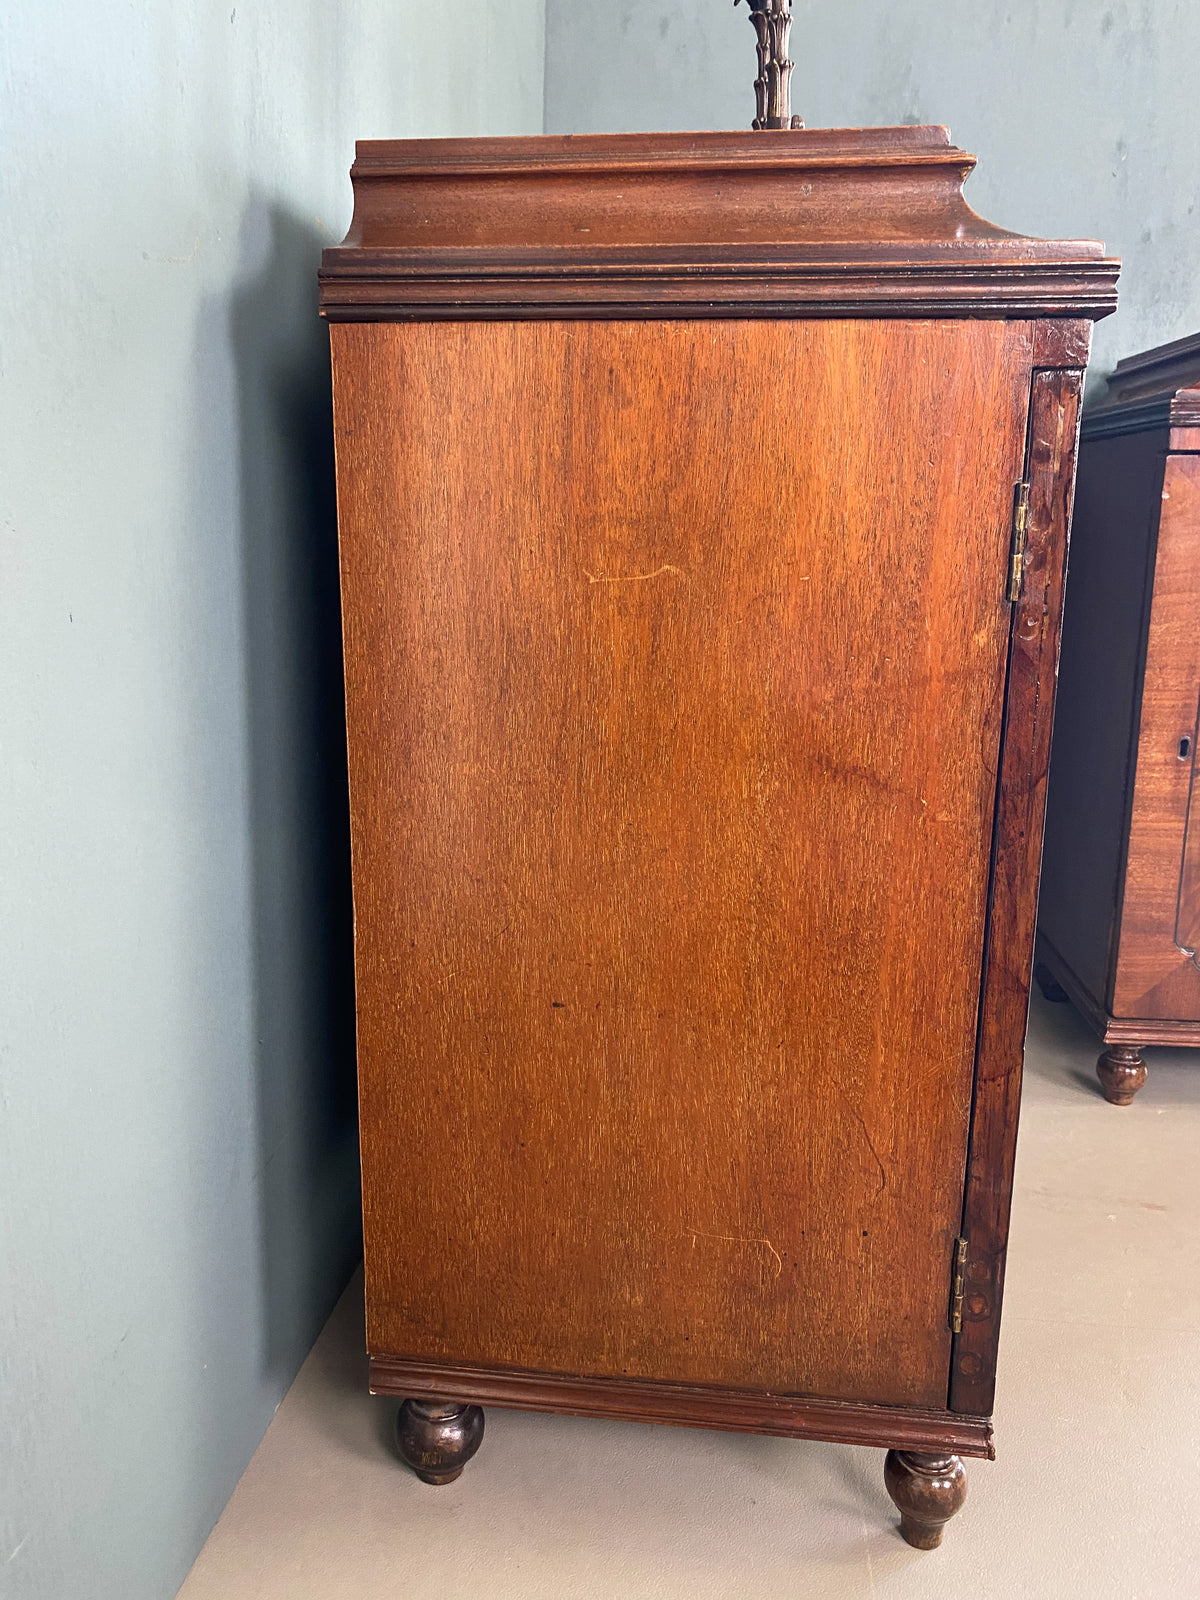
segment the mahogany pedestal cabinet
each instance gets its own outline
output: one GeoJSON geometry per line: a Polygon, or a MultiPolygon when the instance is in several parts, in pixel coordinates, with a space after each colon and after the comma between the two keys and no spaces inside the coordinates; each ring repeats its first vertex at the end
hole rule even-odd
{"type": "Polygon", "coordinates": [[[910,1543],[931,1548],[966,1491],[961,1457],[992,1455],[992,1402],[1079,401],[1092,320],[1114,308],[1117,265],[1096,244],[1036,242],[986,225],[961,197],[972,162],[937,126],[887,129],[360,143],[350,235],[324,255],[320,298],[332,339],[351,800],[368,1335],[373,1390],[400,1397],[399,1449],[427,1482],[448,1483],[481,1442],[484,1404],[887,1446],[886,1478],[910,1543]]]}
{"type": "Polygon", "coordinates": [[[1049,787],[1044,881],[1039,919],[1038,976],[1049,998],[1073,1000],[1107,1045],[1096,1066],[1104,1094],[1113,1104],[1128,1105],[1147,1079],[1141,1049],[1148,1044],[1200,1045],[1200,805],[1196,752],[1200,703],[1200,335],[1119,362],[1103,402],[1084,418],[1080,456],[1077,525],[1064,625],[1058,719],[1049,787]]]}

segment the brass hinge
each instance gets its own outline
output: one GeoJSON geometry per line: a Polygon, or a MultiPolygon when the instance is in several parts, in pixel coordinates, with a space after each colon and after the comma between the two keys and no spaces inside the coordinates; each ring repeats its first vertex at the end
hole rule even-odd
{"type": "Polygon", "coordinates": [[[1008,594],[1009,601],[1015,603],[1020,597],[1023,575],[1030,500],[1030,485],[1026,480],[1014,485],[1012,528],[1010,551],[1008,594]]]}
{"type": "Polygon", "coordinates": [[[952,1332],[958,1335],[962,1330],[962,1318],[964,1298],[964,1270],[968,1248],[968,1240],[960,1236],[956,1241],[954,1260],[954,1271],[950,1313],[950,1324],[952,1332]]]}

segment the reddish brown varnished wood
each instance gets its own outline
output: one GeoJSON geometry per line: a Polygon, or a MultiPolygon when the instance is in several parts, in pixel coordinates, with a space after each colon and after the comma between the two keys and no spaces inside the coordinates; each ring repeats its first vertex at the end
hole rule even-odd
{"type": "Polygon", "coordinates": [[[1116,266],[1093,242],[1054,243],[1006,233],[975,215],[961,193],[975,158],[951,145],[943,127],[361,142],[354,167],[355,211],[348,238],[323,254],[320,307],[329,320],[594,317],[919,316],[1095,317],[1114,309],[1116,266]]]}
{"type": "MultiPolygon", "coordinates": [[[[374,1354],[775,1390],[925,1407],[945,1404],[948,1279],[962,1196],[1010,607],[1004,593],[1013,483],[1022,471],[1030,330],[1016,323],[862,323],[344,326],[334,330],[353,835],[369,1346],[374,1354]]],[[[1033,541],[1030,593],[1040,580],[1045,542],[1033,541]]]]}
{"type": "Polygon", "coordinates": [[[1105,1098],[1113,1105],[1128,1106],[1147,1080],[1147,1071],[1138,1046],[1133,1044],[1113,1044],[1099,1056],[1097,1063],[1097,1075],[1105,1098]]]}
{"type": "Polygon", "coordinates": [[[1122,414],[1128,416],[1134,407],[1154,402],[1164,407],[1174,419],[1180,420],[1194,409],[1197,391],[1200,386],[1200,334],[1193,334],[1179,340],[1122,359],[1109,379],[1104,400],[1091,416],[1089,430],[1100,416],[1115,420],[1122,414]]]}
{"type": "Polygon", "coordinates": [[[1087,367],[1092,333],[1092,323],[1086,320],[1063,318],[1043,318],[1033,324],[1033,366],[1038,369],[1057,369],[1080,370],[1087,367]]]}
{"type": "Polygon", "coordinates": [[[1098,1030],[1105,1043],[1129,1043],[1139,1045],[1161,1045],[1177,1047],[1200,1046],[1200,1021],[1192,1020],[1140,1018],[1122,1019],[1107,1017],[1101,1014],[1098,1020],[1098,1030]]]}
{"type": "Polygon", "coordinates": [[[1195,958],[1198,940],[1195,857],[1200,829],[1189,829],[1189,808],[1196,762],[1197,713],[1200,702],[1200,456],[1171,453],[1166,460],[1161,492],[1152,599],[1145,649],[1136,762],[1120,918],[1120,945],[1112,991],[1112,1015],[1200,1018],[1200,969],[1195,958]],[[1187,741],[1187,759],[1180,758],[1180,745],[1187,741]]]}
{"type": "Polygon", "coordinates": [[[475,1368],[374,1356],[370,1364],[372,1393],[401,1396],[468,1392],[482,1404],[526,1410],[711,1428],[766,1435],[948,1453],[992,1459],[994,1454],[991,1420],[933,1409],[829,1401],[814,1397],[681,1384],[667,1381],[586,1378],[497,1368],[475,1368]]]}
{"type": "Polygon", "coordinates": [[[1138,1045],[1200,1046],[1200,1020],[1149,1018],[1113,1018],[1078,980],[1077,975],[1045,937],[1039,928],[1037,948],[1046,974],[1051,981],[1060,985],[1071,1002],[1104,1042],[1138,1045]]]}
{"type": "MultiPolygon", "coordinates": [[[[1194,967],[1200,968],[1200,763],[1194,750],[1200,731],[1199,727],[1191,734],[1191,771],[1185,824],[1183,858],[1176,914],[1175,944],[1188,958],[1194,967]]],[[[1176,754],[1178,763],[1186,762],[1185,748],[1188,744],[1188,736],[1185,732],[1179,739],[1176,754]]],[[[1200,504],[1194,508],[1200,514],[1200,504]]]]}
{"type": "Polygon", "coordinates": [[[1196,820],[1198,713],[1200,700],[1200,462],[1200,432],[1193,428],[1200,396],[1200,336],[1120,362],[1103,403],[1088,415],[1081,454],[1079,528],[1064,630],[1061,712],[1054,757],[1039,938],[1043,962],[1106,1043],[1118,1048],[1101,1057],[1097,1072],[1109,1098],[1126,1105],[1146,1079],[1139,1048],[1151,1043],[1200,1045],[1200,827],[1196,820]]]}
{"type": "Polygon", "coordinates": [[[1000,773],[986,959],[984,963],[973,1119],[962,1232],[968,1243],[962,1330],[955,1340],[950,1390],[951,1408],[986,1415],[992,1407],[1013,1174],[1025,1027],[1028,1007],[1067,540],[1070,525],[1082,371],[1037,371],[1031,387],[1027,472],[1030,507],[1023,589],[1013,613],[1006,697],[1006,727],[1000,773]]]}
{"type": "Polygon", "coordinates": [[[956,1455],[923,1453],[892,1449],[885,1459],[885,1483],[889,1494],[901,1514],[900,1533],[910,1545],[923,1550],[935,1549],[941,1544],[945,1525],[964,1505],[967,1492],[967,1480],[964,1465],[956,1455]]]}
{"type": "Polygon", "coordinates": [[[1037,876],[1037,848],[1079,381],[1091,318],[1111,310],[1116,267],[1097,246],[1032,241],[991,228],[961,198],[971,160],[939,129],[408,143],[359,147],[352,233],[324,259],[321,307],[332,322],[351,774],[368,1321],[373,1386],[418,1405],[480,1402],[886,1445],[914,1453],[904,1475],[951,1496],[959,1454],[986,1454],[1037,876]],[[1022,473],[1032,384],[1033,519],[1020,606],[1006,602],[1013,484],[1022,473]],[[969,1233],[962,1334],[952,1345],[949,1306],[957,1234],[969,1233]]]}

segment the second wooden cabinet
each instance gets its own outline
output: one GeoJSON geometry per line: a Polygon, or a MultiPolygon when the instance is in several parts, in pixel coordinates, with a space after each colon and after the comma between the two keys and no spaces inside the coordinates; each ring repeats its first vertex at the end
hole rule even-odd
{"type": "Polygon", "coordinates": [[[1096,1068],[1107,1099],[1128,1105],[1147,1077],[1140,1049],[1151,1044],[1200,1045],[1200,799],[1197,781],[1197,720],[1200,713],[1200,339],[1199,335],[1120,362],[1103,403],[1085,416],[1079,462],[1077,504],[1065,611],[1058,706],[1050,779],[1039,927],[1039,979],[1051,998],[1070,997],[1106,1043],[1096,1068]]]}

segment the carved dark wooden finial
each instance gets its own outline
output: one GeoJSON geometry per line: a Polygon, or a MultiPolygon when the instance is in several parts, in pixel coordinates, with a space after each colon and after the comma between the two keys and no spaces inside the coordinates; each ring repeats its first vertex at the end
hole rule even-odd
{"type": "Polygon", "coordinates": [[[790,80],[794,63],[787,57],[791,22],[791,0],[748,0],[751,21],[756,30],[759,73],[755,83],[757,115],[753,123],[754,129],[804,128],[803,119],[790,113],[790,80]]]}

